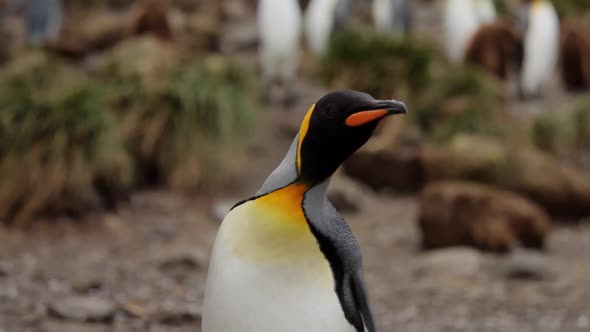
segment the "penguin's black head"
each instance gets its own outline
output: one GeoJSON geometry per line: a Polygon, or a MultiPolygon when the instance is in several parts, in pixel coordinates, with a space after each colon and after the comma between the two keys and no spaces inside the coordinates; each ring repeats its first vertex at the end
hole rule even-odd
{"type": "Polygon", "coordinates": [[[306,183],[313,184],[322,182],[332,175],[341,164],[345,160],[368,140],[381,119],[389,115],[407,113],[407,109],[403,102],[392,100],[377,100],[368,94],[360,92],[347,90],[331,92],[320,99],[308,112],[303,121],[299,135],[297,155],[297,167],[300,181],[306,183]]]}

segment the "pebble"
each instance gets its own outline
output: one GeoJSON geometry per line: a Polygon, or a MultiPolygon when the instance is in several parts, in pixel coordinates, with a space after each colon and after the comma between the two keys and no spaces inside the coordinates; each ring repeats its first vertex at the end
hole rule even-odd
{"type": "Polygon", "coordinates": [[[471,248],[457,247],[458,248],[441,249],[429,252],[419,256],[414,264],[414,272],[419,275],[432,275],[437,276],[444,275],[448,276],[469,277],[476,275],[480,270],[482,263],[482,257],[479,252],[471,248]]]}
{"type": "Polygon", "coordinates": [[[150,317],[152,321],[155,321],[163,325],[176,326],[195,323],[201,320],[201,308],[196,305],[168,305],[155,311],[150,317]]]}
{"type": "Polygon", "coordinates": [[[107,322],[112,321],[117,310],[116,304],[112,301],[100,298],[88,296],[73,296],[56,300],[49,305],[49,314],[53,317],[71,321],[86,322],[107,322]]]}
{"type": "Polygon", "coordinates": [[[158,259],[160,269],[165,270],[188,270],[192,271],[206,266],[207,259],[207,255],[204,251],[197,248],[193,248],[189,249],[185,249],[168,253],[164,255],[158,259]]]}
{"type": "Polygon", "coordinates": [[[556,269],[553,261],[546,256],[546,255],[536,251],[521,249],[517,249],[512,252],[501,265],[501,272],[507,279],[534,280],[539,281],[553,279],[556,277],[556,269]]]}

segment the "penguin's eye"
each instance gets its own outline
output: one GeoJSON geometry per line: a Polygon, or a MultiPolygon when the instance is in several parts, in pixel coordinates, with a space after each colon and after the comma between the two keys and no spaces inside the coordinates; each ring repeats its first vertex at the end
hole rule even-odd
{"type": "Polygon", "coordinates": [[[338,109],[335,105],[330,104],[323,106],[323,115],[326,119],[333,120],[338,119],[340,113],[338,109]]]}

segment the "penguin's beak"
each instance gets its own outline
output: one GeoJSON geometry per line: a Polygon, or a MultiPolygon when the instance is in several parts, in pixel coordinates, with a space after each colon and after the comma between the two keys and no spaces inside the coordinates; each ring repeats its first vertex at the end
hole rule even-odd
{"type": "Polygon", "coordinates": [[[349,116],[346,120],[346,124],[351,127],[361,126],[368,123],[382,118],[389,115],[400,114],[405,114],[409,111],[406,106],[403,102],[394,100],[378,100],[370,109],[357,112],[349,116]]]}

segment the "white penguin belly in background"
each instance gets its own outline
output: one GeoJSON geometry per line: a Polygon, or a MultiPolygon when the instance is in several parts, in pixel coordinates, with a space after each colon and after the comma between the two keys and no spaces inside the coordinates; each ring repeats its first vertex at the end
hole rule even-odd
{"type": "Polygon", "coordinates": [[[445,47],[447,55],[452,62],[458,63],[463,61],[465,51],[468,44],[472,37],[479,27],[479,23],[471,0],[447,0],[445,5],[444,22],[446,37],[446,43],[445,47]]]}
{"type": "Polygon", "coordinates": [[[556,12],[552,4],[546,1],[533,2],[528,13],[527,27],[524,44],[524,59],[520,82],[521,93],[525,96],[533,96],[539,94],[543,82],[549,79],[554,72],[557,61],[559,42],[559,20],[556,12]]]}
{"type": "Polygon", "coordinates": [[[335,11],[338,0],[312,0],[305,14],[305,34],[307,42],[313,54],[317,56],[323,55],[326,51],[334,28],[335,20],[335,11]]]}
{"type": "Polygon", "coordinates": [[[375,26],[379,31],[391,31],[394,23],[394,11],[393,4],[392,0],[373,0],[372,13],[375,26]]]}
{"type": "Polygon", "coordinates": [[[375,26],[378,31],[391,32],[402,35],[408,32],[410,28],[411,14],[410,6],[407,0],[373,0],[372,13],[375,26]]]}
{"type": "Polygon", "coordinates": [[[299,40],[301,33],[301,11],[297,0],[260,0],[258,6],[258,28],[260,40],[260,51],[261,63],[264,77],[267,81],[276,80],[290,81],[295,79],[298,65],[299,40]]]}
{"type": "Polygon", "coordinates": [[[495,21],[497,16],[495,6],[492,0],[475,0],[475,8],[478,19],[479,22],[483,24],[492,23],[495,21]]]}

